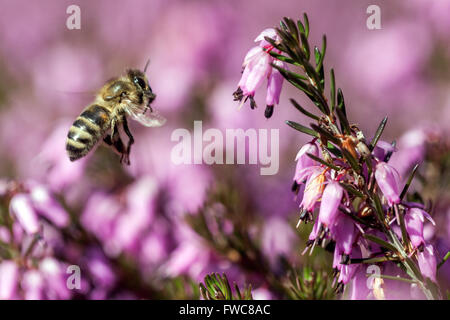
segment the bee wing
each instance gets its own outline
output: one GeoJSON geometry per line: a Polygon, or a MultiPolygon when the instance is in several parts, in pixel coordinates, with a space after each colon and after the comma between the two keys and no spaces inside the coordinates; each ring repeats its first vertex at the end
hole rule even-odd
{"type": "Polygon", "coordinates": [[[141,108],[137,106],[127,106],[125,109],[132,119],[138,122],[147,127],[159,127],[165,124],[166,119],[156,111],[148,108],[141,108]]]}

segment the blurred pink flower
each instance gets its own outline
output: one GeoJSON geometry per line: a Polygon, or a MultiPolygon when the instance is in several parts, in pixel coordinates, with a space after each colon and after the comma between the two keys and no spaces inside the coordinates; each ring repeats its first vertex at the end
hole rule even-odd
{"type": "Polygon", "coordinates": [[[40,272],[36,270],[28,270],[23,273],[21,285],[24,291],[24,298],[27,300],[42,300],[44,297],[43,291],[44,289],[44,280],[40,272]]]}
{"type": "Polygon", "coordinates": [[[14,261],[8,260],[3,260],[0,264],[0,299],[4,300],[4,299],[8,300],[16,298],[16,294],[18,277],[18,267],[14,261]]]}
{"type": "Polygon", "coordinates": [[[265,224],[262,233],[262,247],[263,251],[269,259],[270,263],[275,267],[277,267],[276,264],[281,256],[288,258],[291,252],[292,247],[295,243],[296,236],[290,225],[283,219],[278,217],[274,217],[267,220],[265,224]]]}
{"type": "Polygon", "coordinates": [[[25,231],[29,234],[37,233],[39,231],[40,227],[36,212],[28,195],[22,193],[14,195],[10,202],[10,211],[12,215],[16,218],[25,231]]]}

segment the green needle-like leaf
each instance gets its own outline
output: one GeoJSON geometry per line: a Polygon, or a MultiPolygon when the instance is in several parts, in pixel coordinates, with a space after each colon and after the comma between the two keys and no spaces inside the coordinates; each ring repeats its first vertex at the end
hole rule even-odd
{"type": "Polygon", "coordinates": [[[366,233],[362,235],[364,236],[363,237],[371,241],[376,243],[389,250],[395,253],[397,252],[397,250],[394,245],[391,244],[378,237],[371,234],[366,233]]]}
{"type": "Polygon", "coordinates": [[[286,121],[286,124],[295,129],[303,133],[307,134],[316,138],[320,137],[319,136],[315,131],[309,128],[295,122],[291,121],[286,121]]]}
{"type": "Polygon", "coordinates": [[[340,171],[340,168],[336,166],[333,164],[329,163],[322,159],[310,153],[306,153],[307,155],[308,156],[314,160],[336,171],[340,171]]]}
{"type": "Polygon", "coordinates": [[[294,99],[290,99],[290,101],[294,106],[294,107],[305,115],[313,119],[318,121],[320,118],[317,116],[313,114],[306,110],[297,103],[294,99]]]}
{"type": "Polygon", "coordinates": [[[336,107],[336,99],[335,82],[335,78],[334,69],[331,69],[330,72],[330,98],[331,114],[333,114],[336,107]]]}
{"type": "Polygon", "coordinates": [[[411,184],[417,170],[419,166],[419,164],[416,164],[413,169],[402,191],[400,195],[400,199],[403,199],[407,192],[411,184]]]}
{"type": "Polygon", "coordinates": [[[373,139],[372,140],[369,146],[369,148],[372,152],[373,151],[383,132],[387,122],[388,118],[386,117],[384,117],[377,129],[373,139]]]}
{"type": "Polygon", "coordinates": [[[329,132],[321,127],[320,127],[317,125],[312,123],[311,125],[310,123],[311,128],[328,140],[336,144],[339,144],[340,142],[338,138],[337,138],[329,132]]]}

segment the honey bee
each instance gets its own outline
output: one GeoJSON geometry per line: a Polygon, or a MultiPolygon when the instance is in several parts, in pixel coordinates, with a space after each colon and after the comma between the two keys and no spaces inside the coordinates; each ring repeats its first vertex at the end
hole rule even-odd
{"type": "Polygon", "coordinates": [[[71,126],[68,133],[66,143],[66,149],[70,160],[75,161],[85,156],[101,139],[121,155],[120,162],[129,165],[130,163],[129,157],[131,146],[134,142],[134,138],[129,129],[127,121],[127,115],[147,127],[160,127],[165,123],[166,119],[153,109],[150,105],[156,96],[152,91],[145,73],[148,65],[148,61],[143,72],[136,69],[128,69],[125,75],[113,79],[107,82],[100,90],[96,96],[95,101],[84,109],[71,126]],[[119,130],[121,126],[128,137],[128,142],[126,148],[120,136],[119,130]]]}

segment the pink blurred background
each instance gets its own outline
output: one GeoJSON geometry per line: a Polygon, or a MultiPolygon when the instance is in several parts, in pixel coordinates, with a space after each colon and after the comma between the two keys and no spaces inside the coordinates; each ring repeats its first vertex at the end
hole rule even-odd
{"type": "MultiPolygon", "coordinates": [[[[92,279],[85,290],[88,298],[139,297],[134,290],[123,288],[113,260],[122,255],[134,263],[146,279],[187,274],[200,281],[207,272],[225,271],[238,281],[255,280],[212,250],[184,223],[183,216],[196,211],[202,204],[208,191],[221,184],[228,184],[236,188],[258,215],[250,217],[262,226],[261,242],[268,256],[283,253],[295,261],[300,251],[293,230],[288,224],[295,218],[298,206],[289,190],[298,149],[308,139],[283,124],[288,119],[307,124],[307,120],[291,106],[288,99],[292,97],[311,110],[312,106],[300,93],[285,84],[280,103],[269,121],[263,117],[264,94],[255,94],[260,108],[251,111],[247,104],[240,112],[231,96],[240,78],[242,60],[261,30],[277,25],[282,16],[300,18],[304,11],[308,13],[312,29],[311,42],[319,47],[322,34],[327,34],[328,44],[325,68],[335,68],[337,84],[344,91],[349,117],[371,137],[383,117],[390,117],[384,140],[397,139],[410,128],[432,127],[446,133],[450,130],[450,2],[445,0],[376,1],[381,8],[382,30],[368,30],[366,9],[373,1],[255,1],[109,1],[0,1],[0,177],[17,181],[39,183],[64,202],[64,210],[78,217],[83,229],[96,237],[96,246],[62,241],[58,228],[49,227],[48,231],[64,249],[65,260],[86,264],[92,279]],[[65,138],[71,124],[106,80],[123,73],[127,67],[142,68],[150,57],[151,63],[147,72],[151,86],[157,97],[153,106],[169,120],[163,128],[146,129],[137,123],[130,124],[136,140],[132,150],[130,167],[120,167],[117,155],[103,147],[76,163],[69,162],[65,150],[65,138]],[[261,176],[257,165],[173,165],[169,154],[175,143],[169,139],[175,128],[193,129],[193,120],[203,120],[203,128],[276,128],[280,130],[280,171],[274,176],[261,176]],[[81,30],[68,30],[66,7],[76,3],[81,9],[81,30]]],[[[41,257],[63,256],[56,245],[41,257]]],[[[255,279],[256,287],[264,281],[255,279]]],[[[57,298],[69,298],[62,293],[57,298]]]]}

